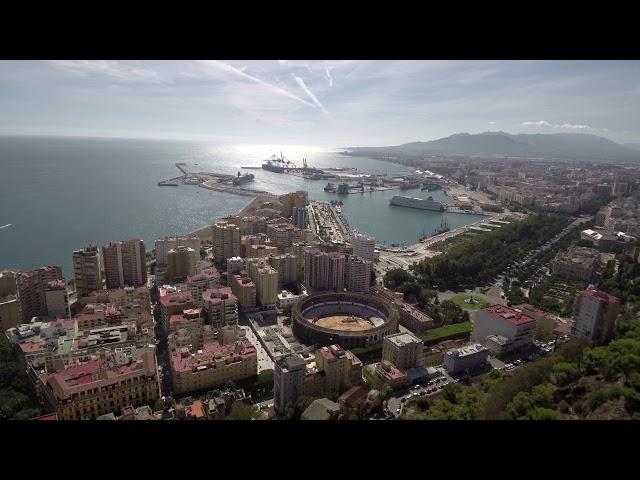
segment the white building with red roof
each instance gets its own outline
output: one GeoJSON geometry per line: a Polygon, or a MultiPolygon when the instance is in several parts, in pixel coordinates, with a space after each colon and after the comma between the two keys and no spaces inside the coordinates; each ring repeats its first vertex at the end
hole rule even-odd
{"type": "Polygon", "coordinates": [[[497,355],[522,348],[533,343],[536,331],[536,320],[518,309],[497,304],[478,310],[475,316],[471,340],[482,344],[497,355]]]}

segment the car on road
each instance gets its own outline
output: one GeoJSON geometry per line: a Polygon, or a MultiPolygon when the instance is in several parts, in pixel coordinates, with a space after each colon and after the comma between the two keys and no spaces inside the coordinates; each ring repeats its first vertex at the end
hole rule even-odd
{"type": "Polygon", "coordinates": [[[401,410],[401,409],[399,406],[396,410],[396,414],[400,414],[401,410]]]}

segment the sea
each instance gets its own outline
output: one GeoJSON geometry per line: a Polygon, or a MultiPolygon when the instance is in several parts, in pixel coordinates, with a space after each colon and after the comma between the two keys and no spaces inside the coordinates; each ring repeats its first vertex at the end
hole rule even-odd
{"type": "Polygon", "coordinates": [[[327,181],[314,181],[287,174],[280,174],[259,169],[243,170],[243,166],[258,167],[273,154],[283,155],[301,167],[304,157],[311,168],[355,168],[362,173],[385,173],[391,177],[412,171],[402,165],[366,158],[345,156],[336,148],[294,145],[240,144],[180,141],[54,137],[0,137],[0,269],[28,270],[46,265],[60,265],[67,280],[73,277],[72,252],[89,244],[101,246],[111,241],[138,238],[144,240],[147,250],[151,250],[155,239],[168,235],[185,234],[211,224],[220,217],[236,213],[251,201],[249,197],[211,191],[194,185],[158,186],[159,181],[181,175],[174,163],[185,162],[189,171],[215,172],[235,175],[239,172],[255,174],[255,181],[243,187],[280,194],[300,190],[307,190],[311,200],[343,200],[342,208],[351,226],[374,237],[381,243],[405,245],[415,244],[423,233],[432,233],[445,217],[451,229],[481,220],[479,215],[449,214],[392,206],[388,203],[393,195],[430,196],[444,203],[451,200],[442,191],[392,190],[342,195],[323,192],[327,181]]]}

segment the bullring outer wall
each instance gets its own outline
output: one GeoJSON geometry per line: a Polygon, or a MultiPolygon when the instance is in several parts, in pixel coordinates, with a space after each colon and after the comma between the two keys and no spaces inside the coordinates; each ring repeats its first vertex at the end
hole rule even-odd
{"type": "MultiPolygon", "coordinates": [[[[398,324],[399,314],[394,304],[383,298],[354,293],[319,293],[310,296],[298,302],[292,310],[292,325],[294,335],[302,342],[308,345],[314,344],[320,347],[335,344],[348,349],[381,343],[384,337],[399,331],[398,324]],[[303,313],[312,306],[331,302],[354,303],[372,307],[383,314],[384,324],[367,330],[355,331],[338,330],[321,327],[305,319],[303,313]]],[[[335,313],[341,313],[338,304],[335,313]]]]}

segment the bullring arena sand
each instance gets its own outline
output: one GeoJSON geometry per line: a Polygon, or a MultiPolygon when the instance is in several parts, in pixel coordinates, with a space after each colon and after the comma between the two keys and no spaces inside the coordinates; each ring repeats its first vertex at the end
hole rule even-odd
{"type": "Polygon", "coordinates": [[[335,315],[323,317],[318,319],[313,323],[318,326],[339,331],[362,331],[374,328],[374,324],[368,320],[363,318],[351,315],[341,314],[343,315],[335,315]]]}

